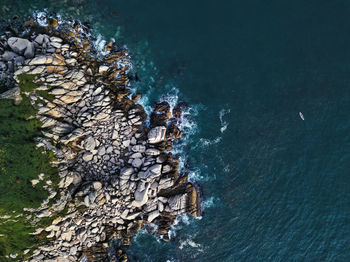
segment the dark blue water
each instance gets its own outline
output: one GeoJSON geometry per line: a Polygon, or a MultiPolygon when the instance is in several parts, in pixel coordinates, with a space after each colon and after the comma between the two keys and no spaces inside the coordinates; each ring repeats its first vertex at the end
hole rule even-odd
{"type": "Polygon", "coordinates": [[[129,253],[131,261],[350,261],[350,47],[350,2],[337,0],[285,1],[281,0],[183,1],[140,0],[122,1],[19,1],[13,3],[2,0],[11,12],[23,12],[48,7],[61,13],[91,21],[96,31],[107,38],[115,37],[117,41],[128,46],[140,79],[133,87],[144,94],[143,104],[148,105],[165,95],[170,100],[186,100],[191,106],[185,127],[188,135],[176,149],[190,165],[191,178],[202,185],[204,200],[204,214],[200,220],[185,216],[173,230],[173,241],[166,244],[143,232],[139,233],[132,243],[129,253]],[[303,112],[306,121],[300,120],[299,111],[303,112]]]}

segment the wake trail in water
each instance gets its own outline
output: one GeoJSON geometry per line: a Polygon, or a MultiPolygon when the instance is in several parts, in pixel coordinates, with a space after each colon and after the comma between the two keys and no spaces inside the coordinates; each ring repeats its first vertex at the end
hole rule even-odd
{"type": "MultiPolygon", "coordinates": [[[[229,114],[230,114],[231,111],[232,110],[223,108],[219,111],[219,115],[220,127],[219,129],[221,134],[223,134],[227,129],[229,125],[229,123],[225,120],[223,119],[229,114]]],[[[217,137],[213,139],[205,138],[200,138],[200,142],[199,145],[204,148],[208,148],[209,147],[220,143],[221,142],[222,142],[223,137],[221,136],[217,136],[217,137]]]]}
{"type": "Polygon", "coordinates": [[[229,124],[228,122],[224,120],[224,117],[232,111],[229,109],[221,109],[219,113],[219,117],[221,125],[220,132],[223,133],[224,133],[224,130],[225,132],[229,124]]]}

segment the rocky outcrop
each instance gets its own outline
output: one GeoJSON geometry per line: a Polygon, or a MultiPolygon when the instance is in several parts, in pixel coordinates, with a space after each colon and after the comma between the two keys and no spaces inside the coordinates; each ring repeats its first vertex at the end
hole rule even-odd
{"type": "Polygon", "coordinates": [[[151,129],[148,134],[148,141],[150,144],[154,144],[165,141],[166,136],[166,127],[164,126],[158,126],[151,129]]]}
{"type": "MultiPolygon", "coordinates": [[[[54,204],[49,206],[49,199],[54,198],[57,192],[47,184],[51,196],[38,209],[26,209],[33,225],[42,217],[59,216],[48,227],[37,230],[34,234],[49,239],[48,243],[35,249],[29,261],[102,261],[108,257],[113,261],[124,261],[126,257],[124,250],[131,238],[141,227],[151,223],[158,226],[157,234],[167,241],[169,228],[174,222],[177,215],[187,213],[196,216],[200,215],[198,191],[178,173],[178,163],[170,152],[172,140],[181,137],[181,131],[176,125],[182,114],[178,112],[174,117],[170,111],[170,106],[165,102],[155,105],[151,118],[150,130],[145,124],[146,113],[142,107],[129,98],[129,80],[127,74],[130,68],[130,58],[126,50],[119,49],[112,41],[105,46],[107,55],[102,57],[97,54],[86,36],[88,29],[76,22],[68,22],[60,25],[55,18],[47,18],[48,27],[41,27],[33,20],[28,21],[24,31],[19,35],[9,32],[0,38],[1,53],[0,65],[5,73],[2,78],[5,82],[10,78],[9,85],[20,83],[23,75],[36,75],[34,82],[38,88],[21,92],[30,99],[32,106],[38,109],[37,117],[42,123],[43,137],[37,138],[38,146],[54,152],[55,160],[52,164],[58,167],[60,180],[58,187],[60,199],[54,204]],[[118,251],[107,253],[107,249],[113,242],[118,251]],[[65,214],[59,213],[64,209],[69,211],[65,214]]],[[[7,98],[15,98],[19,96],[19,87],[1,95],[7,98]]]]}

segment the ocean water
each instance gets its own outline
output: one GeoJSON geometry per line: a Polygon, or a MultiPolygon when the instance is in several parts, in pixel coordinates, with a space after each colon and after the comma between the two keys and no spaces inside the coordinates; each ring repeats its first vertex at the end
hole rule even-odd
{"type": "Polygon", "coordinates": [[[143,94],[142,104],[146,107],[161,99],[188,102],[190,106],[183,124],[186,135],[175,148],[183,160],[182,171],[190,173],[190,179],[202,185],[204,215],[200,218],[182,216],[171,232],[172,242],[165,243],[141,230],[134,239],[128,251],[131,261],[169,262],[192,261],[350,261],[350,44],[350,2],[345,0],[271,1],[252,0],[184,1],[139,0],[59,1],[19,1],[1,0],[0,13],[5,21],[15,15],[25,16],[36,10],[56,11],[65,16],[89,21],[94,28],[94,34],[106,39],[113,38],[122,45],[127,45],[133,60],[133,73],[137,73],[139,80],[132,83],[132,89],[143,94]],[[305,122],[299,116],[299,112],[303,113],[305,122]]]}

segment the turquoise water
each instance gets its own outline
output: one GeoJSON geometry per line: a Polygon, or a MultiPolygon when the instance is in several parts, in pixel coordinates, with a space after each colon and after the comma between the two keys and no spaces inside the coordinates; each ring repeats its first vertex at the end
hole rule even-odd
{"type": "Polygon", "coordinates": [[[133,241],[128,253],[133,261],[350,261],[350,148],[350,15],[350,2],[337,0],[285,1],[281,0],[183,1],[140,0],[122,1],[18,1],[3,1],[10,11],[1,11],[1,15],[23,14],[47,7],[64,15],[79,17],[82,21],[89,20],[95,29],[95,34],[102,33],[106,38],[115,37],[117,41],[128,46],[140,81],[133,83],[133,88],[145,95],[142,101],[146,107],[164,96],[170,101],[183,100],[191,105],[185,126],[188,136],[175,148],[188,163],[182,170],[190,172],[191,180],[201,183],[204,197],[204,213],[201,219],[182,217],[172,231],[173,241],[165,243],[141,231],[133,241]],[[301,111],[305,115],[305,122],[297,115],[301,111]]]}

